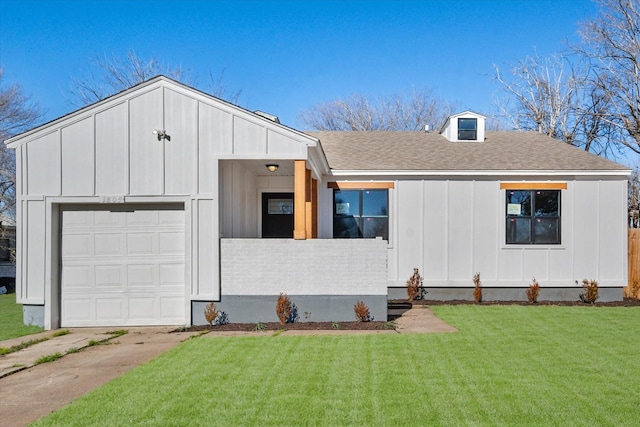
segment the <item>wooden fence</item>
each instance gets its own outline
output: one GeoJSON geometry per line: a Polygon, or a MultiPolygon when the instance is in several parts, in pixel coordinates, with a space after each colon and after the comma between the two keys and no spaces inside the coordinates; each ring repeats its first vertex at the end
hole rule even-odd
{"type": "MultiPolygon", "coordinates": [[[[640,228],[630,228],[628,231],[628,281],[629,285],[634,285],[634,283],[640,284],[640,228]]],[[[636,291],[636,295],[631,295],[628,287],[625,293],[631,297],[636,298],[640,298],[640,292],[638,292],[638,285],[635,286],[636,291]]]]}

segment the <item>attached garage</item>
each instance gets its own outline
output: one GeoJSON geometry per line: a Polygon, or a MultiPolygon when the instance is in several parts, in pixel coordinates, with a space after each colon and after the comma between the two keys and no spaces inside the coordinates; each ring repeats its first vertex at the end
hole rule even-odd
{"type": "Polygon", "coordinates": [[[61,212],[61,327],[99,326],[166,325],[184,324],[185,319],[185,215],[182,206],[173,204],[148,206],[114,205],[92,205],[65,207],[61,212]]]}

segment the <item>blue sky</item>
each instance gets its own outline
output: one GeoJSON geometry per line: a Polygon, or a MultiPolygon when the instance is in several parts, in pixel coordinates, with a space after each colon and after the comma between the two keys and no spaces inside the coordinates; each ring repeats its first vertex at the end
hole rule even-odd
{"type": "Polygon", "coordinates": [[[69,101],[72,77],[81,77],[90,71],[90,57],[106,55],[124,56],[131,49],[141,58],[155,57],[167,64],[188,68],[196,79],[194,85],[205,91],[210,85],[210,73],[216,76],[224,69],[224,82],[231,91],[242,90],[238,103],[248,109],[265,111],[278,116],[285,125],[303,129],[297,118],[298,113],[319,102],[348,97],[352,94],[389,95],[407,92],[414,88],[430,88],[442,99],[456,103],[458,110],[470,109],[487,114],[494,112],[493,99],[501,93],[492,79],[492,63],[506,69],[508,65],[537,51],[542,56],[567,48],[565,43],[578,41],[577,31],[579,22],[596,15],[598,7],[589,0],[403,0],[281,1],[130,0],[0,0],[0,63],[5,69],[4,83],[19,83],[47,112],[46,119],[51,120],[76,109],[69,101]]]}

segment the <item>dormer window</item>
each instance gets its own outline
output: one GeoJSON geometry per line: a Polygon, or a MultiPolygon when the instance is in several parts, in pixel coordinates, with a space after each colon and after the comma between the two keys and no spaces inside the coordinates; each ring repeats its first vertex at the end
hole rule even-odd
{"type": "Polygon", "coordinates": [[[468,140],[473,141],[477,140],[477,118],[458,118],[458,140],[468,140]]]}

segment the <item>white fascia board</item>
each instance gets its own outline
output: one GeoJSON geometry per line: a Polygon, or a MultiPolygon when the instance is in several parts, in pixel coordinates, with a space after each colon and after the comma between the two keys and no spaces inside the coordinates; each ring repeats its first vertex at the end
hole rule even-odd
{"type": "Polygon", "coordinates": [[[482,171],[462,170],[458,171],[454,170],[372,170],[332,170],[331,175],[335,177],[362,176],[380,177],[397,176],[458,176],[484,176],[489,177],[520,176],[565,176],[569,175],[584,176],[611,176],[628,177],[631,173],[631,169],[623,170],[595,170],[591,171],[579,170],[500,170],[482,171]]]}

